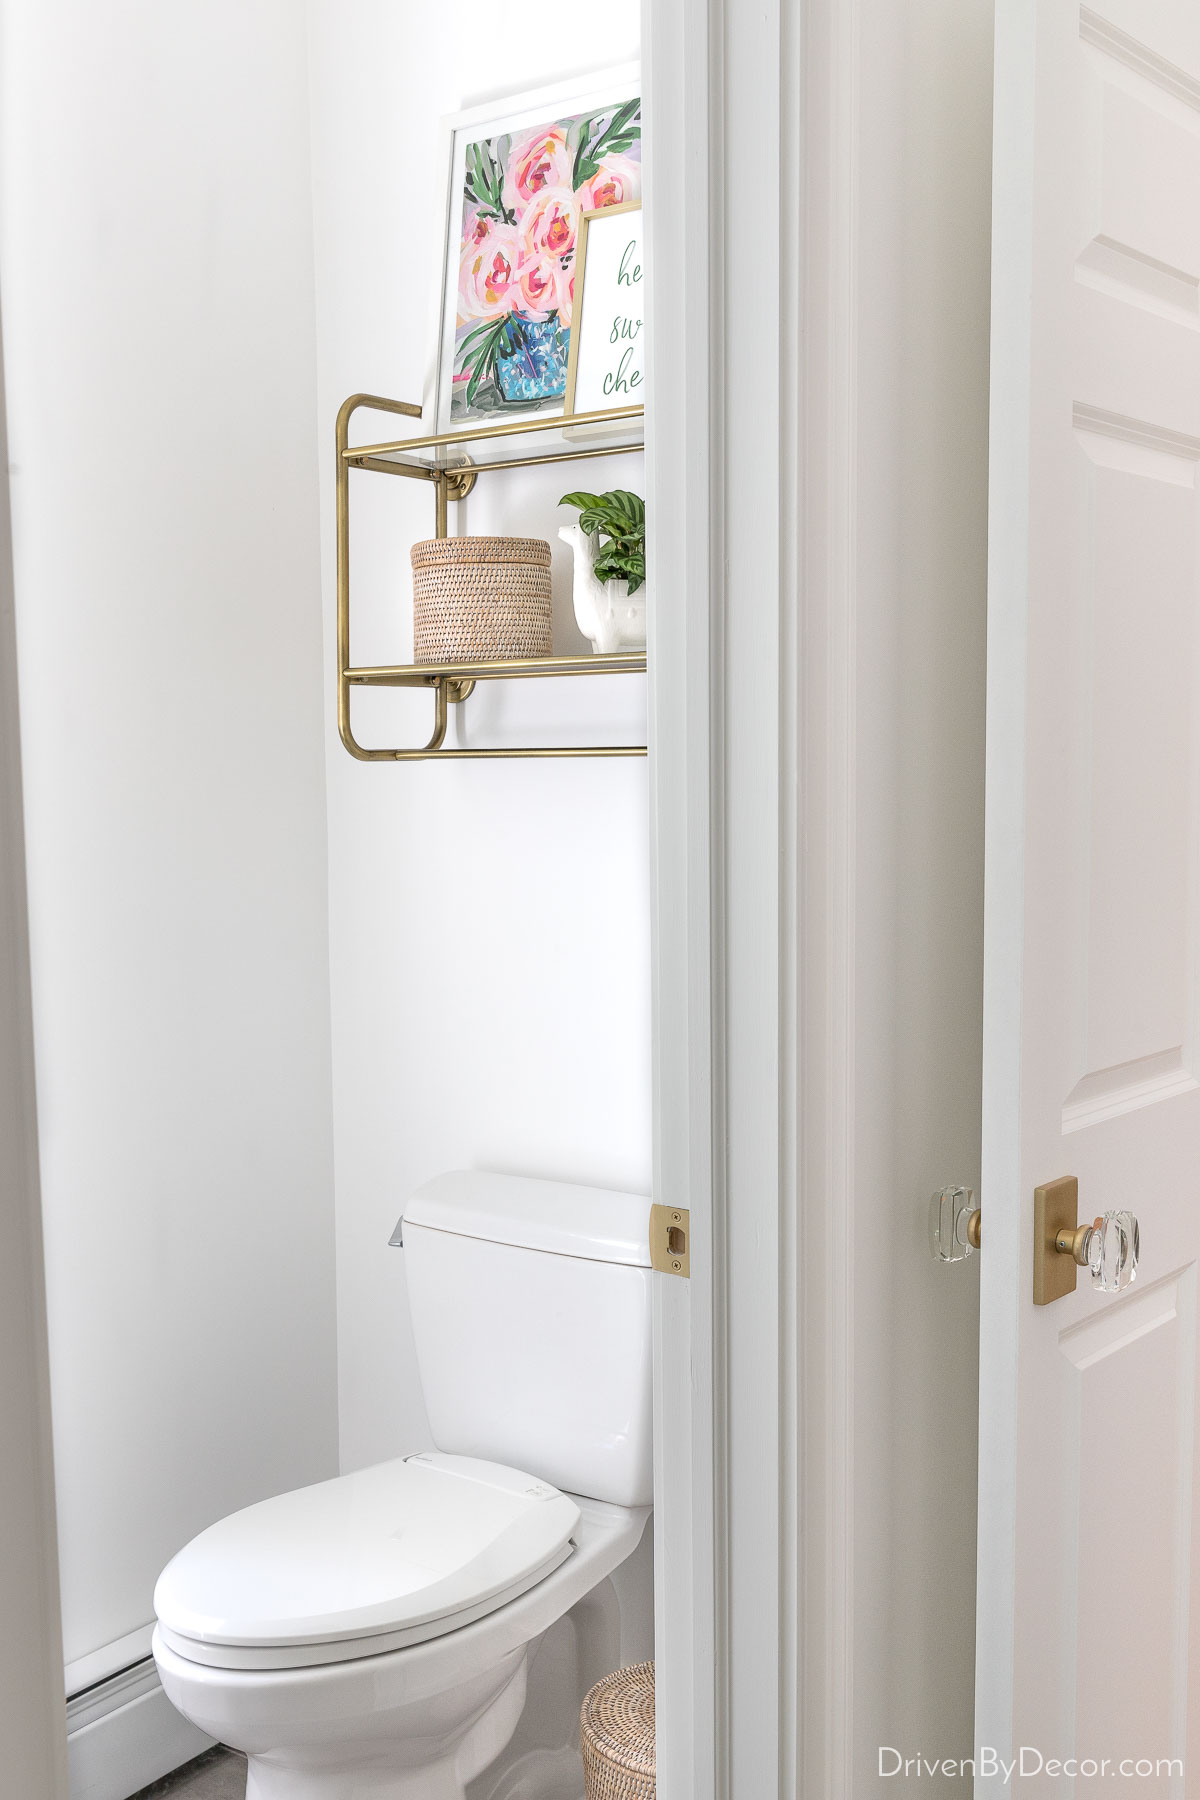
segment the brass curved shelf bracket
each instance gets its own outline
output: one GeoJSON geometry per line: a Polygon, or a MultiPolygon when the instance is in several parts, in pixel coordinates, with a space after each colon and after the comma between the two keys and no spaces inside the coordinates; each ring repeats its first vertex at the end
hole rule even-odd
{"type": "Polygon", "coordinates": [[[438,683],[435,692],[435,717],[433,734],[425,747],[426,753],[433,753],[441,749],[446,733],[448,721],[448,684],[444,681],[438,683]]]}

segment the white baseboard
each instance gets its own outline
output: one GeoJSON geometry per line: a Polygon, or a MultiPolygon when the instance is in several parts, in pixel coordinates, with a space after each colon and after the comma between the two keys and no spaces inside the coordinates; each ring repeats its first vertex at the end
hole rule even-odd
{"type": "Polygon", "coordinates": [[[210,1748],[214,1741],[182,1718],[163,1693],[153,1660],[148,1658],[73,1697],[67,1704],[68,1752],[71,1800],[122,1800],[210,1748]]]}
{"type": "Polygon", "coordinates": [[[110,1641],[79,1658],[66,1663],[64,1673],[68,1701],[114,1676],[128,1670],[150,1656],[154,1623],[151,1619],[118,1639],[110,1641]]]}

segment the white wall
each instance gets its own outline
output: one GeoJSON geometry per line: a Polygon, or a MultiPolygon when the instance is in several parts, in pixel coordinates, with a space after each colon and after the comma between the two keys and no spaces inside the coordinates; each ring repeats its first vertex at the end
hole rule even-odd
{"type": "Polygon", "coordinates": [[[156,1571],[195,1530],[252,1499],[333,1472],[336,1452],[331,1136],[315,428],[313,284],[304,18],[287,0],[4,1],[0,253],[8,388],[36,1042],[66,1656],[97,1676],[109,1645],[148,1622],[156,1571]]]}
{"type": "MultiPolygon", "coordinates": [[[[648,793],[644,760],[357,765],[337,742],[331,664],[326,670],[341,1446],[346,1469],[427,1442],[408,1329],[400,1255],[385,1246],[408,1192],[439,1169],[474,1165],[650,1192],[648,793]]],[[[310,0],[323,550],[327,641],[333,636],[332,453],[335,410],[355,390],[420,401],[432,342],[430,308],[442,198],[440,117],[461,107],[638,54],[637,0],[606,6],[557,8],[551,30],[530,31],[527,7],[474,0],[449,8],[408,0],[310,0]]],[[[411,654],[410,542],[433,533],[432,499],[412,482],[352,474],[353,659],[404,662],[411,654]]],[[[644,681],[496,684],[467,703],[473,741],[553,740],[556,729],[611,731],[611,741],[644,741],[644,681]]],[[[555,550],[555,648],[584,649],[570,616],[567,551],[555,539],[560,494],[580,484],[645,486],[641,457],[481,478],[457,529],[545,535],[555,550]]],[[[366,694],[355,714],[362,742],[419,742],[430,732],[427,698],[366,694]]],[[[394,435],[394,419],[362,415],[358,442],[394,435]]]]}

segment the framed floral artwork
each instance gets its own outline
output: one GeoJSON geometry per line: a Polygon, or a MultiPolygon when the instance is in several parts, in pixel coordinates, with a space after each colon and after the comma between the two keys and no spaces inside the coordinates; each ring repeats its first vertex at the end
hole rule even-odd
{"type": "Polygon", "coordinates": [[[641,200],[642,142],[639,70],[631,66],[476,108],[447,121],[448,185],[437,360],[427,412],[432,431],[563,411],[570,347],[576,252],[583,215],[641,200]]]}

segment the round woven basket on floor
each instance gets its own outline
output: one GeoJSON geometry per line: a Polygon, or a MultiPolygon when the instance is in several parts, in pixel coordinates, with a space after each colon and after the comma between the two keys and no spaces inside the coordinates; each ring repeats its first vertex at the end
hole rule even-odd
{"type": "Polygon", "coordinates": [[[528,658],[551,654],[551,552],[546,540],[493,536],[429,539],[414,544],[411,551],[414,591],[414,659],[415,663],[528,658]]]}
{"type": "Polygon", "coordinates": [[[654,1665],[651,1661],[612,1673],[594,1686],[585,1699],[581,1714],[581,1734],[586,1800],[654,1800],[656,1785],[654,1665]]]}

